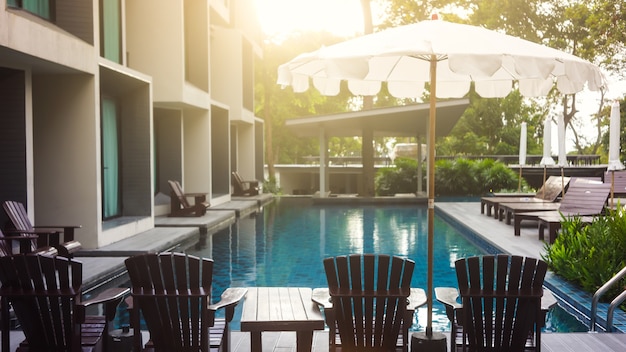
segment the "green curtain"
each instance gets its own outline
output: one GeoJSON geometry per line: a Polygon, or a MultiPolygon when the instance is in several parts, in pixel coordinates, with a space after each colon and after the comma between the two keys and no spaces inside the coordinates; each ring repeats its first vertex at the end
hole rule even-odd
{"type": "MultiPolygon", "coordinates": [[[[49,0],[22,0],[22,8],[39,16],[43,18],[50,19],[50,11],[49,0]]],[[[8,3],[11,4],[11,1],[8,3]]]]}
{"type": "Polygon", "coordinates": [[[102,141],[102,180],[103,188],[102,192],[103,200],[103,218],[109,218],[113,216],[120,215],[119,188],[119,157],[118,128],[117,109],[115,100],[102,98],[102,141]]]}
{"type": "Polygon", "coordinates": [[[103,34],[103,57],[117,63],[121,63],[121,50],[120,35],[121,31],[120,18],[120,0],[102,0],[102,4],[103,12],[102,16],[103,20],[102,26],[103,34]]]}

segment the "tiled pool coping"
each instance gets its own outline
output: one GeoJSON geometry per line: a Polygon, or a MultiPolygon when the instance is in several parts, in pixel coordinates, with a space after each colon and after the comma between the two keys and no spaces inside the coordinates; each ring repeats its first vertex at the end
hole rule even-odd
{"type": "MultiPolygon", "coordinates": [[[[544,286],[554,293],[562,307],[569,313],[573,315],[588,326],[590,323],[590,308],[592,300],[592,295],[569,283],[552,272],[548,272],[544,282],[544,286]]],[[[437,215],[448,222],[469,240],[475,244],[487,254],[509,253],[507,251],[494,244],[470,228],[466,226],[449,214],[439,208],[436,208],[437,215]]],[[[626,313],[619,308],[614,311],[613,326],[615,331],[624,333],[626,330],[626,313]]],[[[598,303],[597,319],[598,329],[604,330],[606,325],[606,319],[609,303],[598,303]]]]}

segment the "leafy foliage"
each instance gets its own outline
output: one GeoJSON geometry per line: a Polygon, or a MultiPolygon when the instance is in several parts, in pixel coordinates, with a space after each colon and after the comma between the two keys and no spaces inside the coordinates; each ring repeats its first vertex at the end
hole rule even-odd
{"type": "MultiPolygon", "coordinates": [[[[626,213],[618,206],[618,210],[610,210],[607,215],[595,218],[593,222],[587,225],[578,217],[562,220],[561,225],[561,232],[553,244],[545,244],[546,253],[542,257],[553,271],[567,280],[579,285],[586,291],[592,293],[610,279],[626,265],[626,213]]],[[[622,280],[620,284],[615,285],[603,299],[611,299],[621,292],[626,284],[626,280],[622,280]]]]}
{"type": "Polygon", "coordinates": [[[417,161],[410,158],[396,158],[394,162],[396,167],[388,167],[379,169],[375,177],[375,189],[376,195],[383,196],[391,196],[398,193],[409,193],[414,192],[417,188],[417,161]]]}
{"type": "MultiPolygon", "coordinates": [[[[437,196],[471,196],[517,188],[519,182],[518,175],[501,162],[490,159],[485,159],[477,161],[462,158],[437,160],[435,171],[435,191],[437,196]]],[[[395,167],[381,168],[376,175],[375,182],[377,195],[392,195],[398,193],[410,193],[415,191],[417,187],[417,164],[414,159],[404,158],[396,158],[395,167]]],[[[525,181],[523,186],[527,187],[525,181]]],[[[423,177],[419,178],[423,182],[423,177]]]]}

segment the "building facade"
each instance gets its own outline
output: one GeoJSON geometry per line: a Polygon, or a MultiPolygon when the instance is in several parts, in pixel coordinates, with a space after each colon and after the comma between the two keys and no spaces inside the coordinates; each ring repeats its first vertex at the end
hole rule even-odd
{"type": "MultiPolygon", "coordinates": [[[[97,248],[154,228],[154,217],[165,214],[170,210],[158,201],[169,196],[168,179],[179,180],[188,192],[207,192],[211,204],[229,202],[231,190],[230,173],[236,169],[245,178],[263,179],[263,121],[253,115],[254,60],[260,56],[258,21],[249,0],[0,0],[0,196],[0,200],[18,200],[25,204],[32,221],[39,224],[81,224],[76,236],[85,248],[97,248]]],[[[2,213],[0,220],[4,225],[6,218],[2,213]]]]}

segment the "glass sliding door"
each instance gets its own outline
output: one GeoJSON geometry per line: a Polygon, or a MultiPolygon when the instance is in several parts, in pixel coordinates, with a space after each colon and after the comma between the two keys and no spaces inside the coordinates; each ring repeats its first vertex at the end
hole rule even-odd
{"type": "Polygon", "coordinates": [[[121,215],[120,183],[119,136],[119,121],[116,101],[111,99],[102,98],[101,104],[102,108],[102,185],[103,219],[115,217],[121,215]]]}

